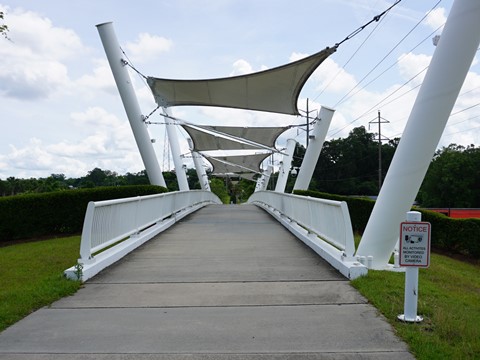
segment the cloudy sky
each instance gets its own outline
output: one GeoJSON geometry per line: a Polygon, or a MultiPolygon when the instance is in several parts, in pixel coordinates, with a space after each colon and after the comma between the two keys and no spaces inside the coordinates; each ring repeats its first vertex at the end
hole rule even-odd
{"type": "MultiPolygon", "coordinates": [[[[0,8],[5,14],[9,40],[0,38],[0,177],[42,177],[61,173],[69,177],[79,177],[96,167],[122,174],[140,171],[144,168],[102,47],[95,24],[112,21],[119,41],[130,61],[141,74],[167,78],[195,79],[231,76],[275,67],[314,53],[341,40],[391,5],[393,0],[169,0],[120,2],[112,0],[52,0],[46,1],[0,0],[0,8]]],[[[321,65],[308,81],[299,98],[299,109],[305,109],[308,97],[310,111],[324,105],[336,109],[328,139],[347,136],[349,131],[358,126],[369,128],[369,122],[376,119],[378,109],[389,123],[382,126],[382,134],[389,138],[400,137],[433,52],[432,36],[440,34],[453,0],[404,0],[379,22],[371,25],[352,39],[342,44],[337,51],[321,65]]],[[[479,67],[475,59],[439,146],[455,143],[465,145],[480,143],[480,86],[479,67]]],[[[305,121],[300,117],[209,108],[177,107],[173,109],[173,115],[194,123],[254,126],[299,124],[305,121]]],[[[148,126],[161,167],[166,170],[173,165],[165,149],[163,124],[148,126]]],[[[156,106],[148,87],[137,74],[131,73],[143,114],[149,114],[156,106]]],[[[303,144],[306,134],[292,130],[279,140],[278,147],[284,146],[287,137],[295,137],[303,144]]],[[[184,134],[179,132],[183,152],[188,149],[184,134]]],[[[150,120],[163,122],[157,112],[150,120]]]]}

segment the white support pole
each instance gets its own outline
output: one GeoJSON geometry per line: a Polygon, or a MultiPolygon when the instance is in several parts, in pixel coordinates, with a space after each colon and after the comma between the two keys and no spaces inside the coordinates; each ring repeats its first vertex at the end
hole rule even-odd
{"type": "Polygon", "coordinates": [[[267,169],[263,172],[260,178],[258,178],[256,186],[255,191],[259,191],[266,190],[271,174],[273,170],[273,166],[272,165],[268,165],[267,169]]]}
{"type": "Polygon", "coordinates": [[[267,189],[270,178],[273,171],[273,165],[271,164],[269,164],[264,174],[264,180],[260,189],[261,190],[265,191],[267,189]]]}
{"type": "Polygon", "coordinates": [[[254,192],[259,191],[262,186],[265,176],[263,173],[256,181],[256,184],[254,192]]]}
{"type": "Polygon", "coordinates": [[[313,131],[303,160],[294,186],[294,190],[308,190],[309,185],[312,177],[321,151],[335,110],[322,106],[319,114],[317,117],[317,122],[313,131]]]}
{"type": "Polygon", "coordinates": [[[285,190],[291,166],[294,150],[295,150],[296,142],[294,139],[287,139],[287,145],[286,154],[283,158],[282,164],[279,170],[279,174],[275,188],[275,192],[279,192],[283,193],[285,190]]]}
{"type": "Polygon", "coordinates": [[[188,141],[191,151],[192,156],[196,170],[200,185],[202,190],[209,191],[211,191],[207,174],[203,165],[203,163],[202,156],[197,152],[193,150],[193,143],[191,139],[188,139],[188,141]]]}
{"type": "Polygon", "coordinates": [[[112,22],[96,25],[108,60],[121,98],[134,135],[135,140],[144,164],[150,183],[154,185],[166,186],[148,131],[143,121],[143,116],[126,67],[126,64],[112,24],[112,22]]]}
{"type": "MultiPolygon", "coordinates": [[[[180,148],[176,129],[176,125],[172,119],[167,116],[164,116],[165,121],[167,133],[170,144],[170,146],[175,168],[175,172],[180,192],[181,191],[188,191],[189,189],[188,181],[181,156],[180,148]]],[[[166,108],[165,110],[168,115],[168,111],[166,108]]]]}
{"type": "Polygon", "coordinates": [[[420,187],[460,90],[479,45],[480,39],[480,0],[456,0],[453,4],[442,34],[419,92],[408,121],[362,238],[357,251],[357,256],[373,256],[373,269],[382,269],[386,267],[398,236],[398,225],[411,207],[420,187]]]}
{"type": "MultiPolygon", "coordinates": [[[[404,305],[404,314],[398,315],[397,318],[402,321],[409,322],[419,322],[424,321],[422,317],[417,315],[418,299],[418,289],[419,267],[413,266],[408,266],[405,270],[405,282],[404,305]]],[[[416,211],[407,211],[406,222],[421,222],[421,213],[416,211]]]]}

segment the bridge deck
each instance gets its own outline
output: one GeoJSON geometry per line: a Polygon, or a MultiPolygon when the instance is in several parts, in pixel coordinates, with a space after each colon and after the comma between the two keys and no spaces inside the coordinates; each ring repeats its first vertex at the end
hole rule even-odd
{"type": "Polygon", "coordinates": [[[208,206],[193,214],[92,279],[74,296],[62,299],[50,307],[39,310],[0,334],[0,359],[171,359],[176,360],[205,359],[344,359],[349,358],[388,359],[413,359],[405,344],[396,338],[391,328],[364,299],[350,286],[349,282],[264,212],[252,205],[208,206]]]}

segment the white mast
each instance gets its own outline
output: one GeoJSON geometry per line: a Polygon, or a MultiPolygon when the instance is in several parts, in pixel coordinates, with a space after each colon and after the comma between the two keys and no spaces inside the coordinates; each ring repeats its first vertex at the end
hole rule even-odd
{"type": "Polygon", "coordinates": [[[126,67],[126,62],[123,57],[112,23],[110,22],[97,25],[97,28],[119,92],[134,135],[135,140],[144,164],[150,183],[154,185],[166,186],[148,131],[144,122],[142,113],[126,67]]]}
{"type": "Polygon", "coordinates": [[[378,269],[385,268],[399,236],[399,224],[404,220],[404,215],[411,207],[420,187],[464,81],[480,42],[480,0],[456,0],[452,7],[442,34],[419,92],[408,121],[373,210],[357,252],[358,256],[373,256],[373,268],[378,269]]]}
{"type": "Polygon", "coordinates": [[[314,128],[307,148],[294,186],[294,190],[308,190],[309,185],[313,174],[329,128],[335,110],[322,106],[319,114],[317,117],[317,121],[314,128]]]}

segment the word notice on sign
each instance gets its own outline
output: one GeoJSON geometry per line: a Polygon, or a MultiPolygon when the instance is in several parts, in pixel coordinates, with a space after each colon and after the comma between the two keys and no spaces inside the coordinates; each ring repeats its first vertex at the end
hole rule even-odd
{"type": "Polygon", "coordinates": [[[400,262],[399,261],[400,266],[429,267],[430,259],[430,236],[431,224],[427,222],[402,222],[400,226],[399,258],[400,262]]]}

